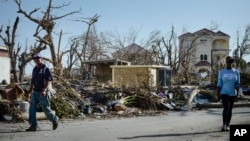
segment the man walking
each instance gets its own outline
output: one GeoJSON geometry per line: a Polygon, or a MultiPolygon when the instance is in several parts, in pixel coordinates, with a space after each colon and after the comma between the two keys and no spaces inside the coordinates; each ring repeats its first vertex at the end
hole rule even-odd
{"type": "Polygon", "coordinates": [[[49,121],[51,121],[53,125],[52,129],[55,130],[58,126],[58,117],[54,114],[53,114],[51,109],[50,106],[50,93],[48,89],[49,82],[50,84],[52,80],[53,80],[52,75],[48,67],[43,63],[42,64],[42,59],[40,54],[36,54],[33,58],[36,65],[33,69],[32,74],[31,86],[29,92],[30,103],[29,112],[29,119],[28,119],[30,126],[26,131],[36,131],[38,125],[37,124],[36,113],[37,105],[40,104],[42,108],[42,109],[49,121]]]}

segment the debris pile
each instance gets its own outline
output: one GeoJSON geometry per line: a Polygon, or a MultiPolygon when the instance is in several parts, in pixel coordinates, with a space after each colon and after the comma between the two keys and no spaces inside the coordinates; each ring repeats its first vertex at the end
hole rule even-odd
{"type": "MultiPolygon", "coordinates": [[[[53,89],[51,89],[51,107],[60,118],[77,118],[81,117],[100,118],[128,117],[132,116],[155,115],[165,111],[172,110],[176,111],[194,109],[194,108],[199,109],[211,107],[221,106],[217,98],[215,89],[209,90],[196,86],[170,86],[166,88],[127,88],[123,87],[117,88],[111,86],[107,84],[100,84],[96,81],[92,81],[62,80],[59,78],[53,82],[53,89]]],[[[16,83],[0,88],[1,97],[0,100],[0,120],[23,121],[28,119],[28,108],[29,104],[26,100],[27,95],[27,88],[28,86],[22,87],[16,83]]],[[[39,106],[37,108],[37,118],[40,119],[46,118],[39,106]]],[[[241,96],[240,100],[249,101],[246,97],[241,96]]]]}

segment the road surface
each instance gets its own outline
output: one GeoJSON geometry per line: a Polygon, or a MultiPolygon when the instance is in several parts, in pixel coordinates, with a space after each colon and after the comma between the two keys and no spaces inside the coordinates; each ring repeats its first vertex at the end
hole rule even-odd
{"type": "MultiPolygon", "coordinates": [[[[47,121],[39,121],[39,129],[35,132],[25,132],[25,129],[29,126],[27,122],[19,123],[14,123],[0,122],[0,141],[208,141],[229,141],[229,132],[221,132],[220,129],[222,120],[221,119],[222,108],[214,108],[212,109],[205,109],[198,111],[185,111],[171,112],[169,111],[164,114],[155,116],[124,118],[103,120],[104,119],[90,119],[86,118],[81,120],[61,120],[57,130],[52,130],[52,124],[47,121]]],[[[234,108],[231,124],[250,124],[250,111],[249,107],[242,107],[238,108],[234,108]]]]}

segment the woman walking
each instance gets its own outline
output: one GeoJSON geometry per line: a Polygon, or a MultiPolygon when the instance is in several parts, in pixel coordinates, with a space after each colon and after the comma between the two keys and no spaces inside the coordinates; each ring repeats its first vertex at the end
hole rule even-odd
{"type": "Polygon", "coordinates": [[[232,115],[232,110],[234,103],[235,98],[238,96],[238,91],[240,84],[240,75],[238,70],[231,67],[234,60],[232,57],[228,56],[227,58],[226,56],[226,68],[223,69],[219,71],[217,84],[218,94],[220,95],[220,99],[222,100],[223,109],[222,116],[223,124],[221,130],[222,131],[229,131],[229,127],[232,115]]]}

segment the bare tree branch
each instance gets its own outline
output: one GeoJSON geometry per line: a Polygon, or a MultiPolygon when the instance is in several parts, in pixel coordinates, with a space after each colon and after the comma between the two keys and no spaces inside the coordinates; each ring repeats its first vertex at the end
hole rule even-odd
{"type": "MultiPolygon", "coordinates": [[[[53,63],[54,69],[56,74],[60,75],[62,69],[62,65],[61,63],[62,59],[62,55],[64,55],[64,53],[60,53],[59,50],[60,50],[58,46],[58,50],[54,49],[56,48],[54,44],[53,37],[52,32],[53,34],[54,27],[56,23],[55,21],[63,18],[70,15],[75,14],[80,12],[80,10],[76,10],[65,14],[60,16],[53,15],[51,12],[55,9],[60,9],[64,7],[69,5],[70,3],[57,6],[57,7],[52,6],[52,0],[49,0],[46,11],[44,12],[42,12],[42,18],[34,18],[32,15],[40,10],[40,8],[36,8],[30,12],[28,13],[24,10],[22,9],[21,4],[21,0],[14,0],[18,7],[18,13],[20,13],[22,14],[31,21],[32,21],[37,24],[37,27],[33,36],[37,38],[37,41],[44,44],[49,46],[52,60],[52,65],[53,63]],[[46,33],[45,35],[40,32],[44,32],[46,33]]],[[[60,43],[60,38],[59,41],[60,43]]]]}

